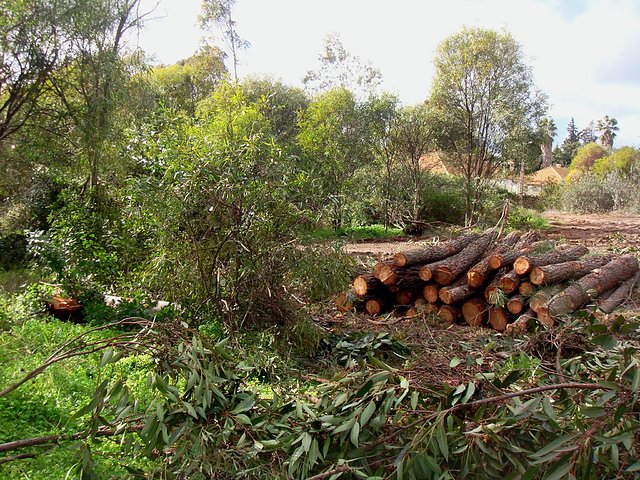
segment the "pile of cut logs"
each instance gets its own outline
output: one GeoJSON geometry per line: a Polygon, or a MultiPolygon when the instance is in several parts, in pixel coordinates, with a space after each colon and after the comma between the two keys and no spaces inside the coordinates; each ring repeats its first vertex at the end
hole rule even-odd
{"type": "Polygon", "coordinates": [[[436,314],[449,323],[464,322],[472,326],[490,326],[497,331],[520,332],[536,321],[550,327],[564,315],[574,312],[590,302],[596,302],[599,312],[610,313],[628,299],[640,276],[638,260],[634,255],[591,255],[585,246],[560,244],[541,240],[535,232],[513,232],[500,240],[495,228],[480,234],[469,234],[445,242],[397,253],[392,260],[377,263],[371,272],[356,277],[351,292],[337,296],[336,305],[341,312],[359,308],[372,316],[395,310],[398,314],[410,317],[423,313],[436,314]]]}

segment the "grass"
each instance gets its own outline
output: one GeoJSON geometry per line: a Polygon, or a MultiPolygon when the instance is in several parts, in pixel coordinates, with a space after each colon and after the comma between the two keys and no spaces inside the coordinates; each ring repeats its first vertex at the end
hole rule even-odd
{"type": "Polygon", "coordinates": [[[328,228],[317,229],[310,234],[311,240],[327,240],[340,238],[344,238],[351,241],[372,239],[400,237],[404,235],[402,229],[391,227],[385,228],[384,225],[374,224],[374,225],[351,227],[339,227],[338,229],[328,228]]]}

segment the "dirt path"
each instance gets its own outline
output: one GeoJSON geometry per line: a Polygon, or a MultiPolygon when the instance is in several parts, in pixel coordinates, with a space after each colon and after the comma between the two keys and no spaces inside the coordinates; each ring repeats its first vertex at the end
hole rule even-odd
{"type": "MultiPolygon", "coordinates": [[[[633,251],[640,250],[640,216],[617,213],[578,215],[552,211],[543,215],[549,220],[550,228],[542,233],[552,239],[561,239],[570,243],[583,244],[591,248],[620,250],[627,249],[633,251]]],[[[344,250],[349,254],[363,258],[385,259],[397,252],[446,239],[446,237],[423,237],[419,238],[403,237],[392,241],[366,241],[349,243],[345,245],[344,250]]]]}

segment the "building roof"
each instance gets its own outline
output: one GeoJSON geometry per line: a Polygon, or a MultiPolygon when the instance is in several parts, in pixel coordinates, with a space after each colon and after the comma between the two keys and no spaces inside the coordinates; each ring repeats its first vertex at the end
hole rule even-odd
{"type": "Polygon", "coordinates": [[[462,173],[460,170],[446,153],[438,151],[434,152],[430,152],[422,155],[419,161],[421,168],[435,174],[454,175],[461,175],[462,173]]]}
{"type": "Polygon", "coordinates": [[[566,176],[568,175],[569,169],[558,165],[552,165],[531,174],[527,177],[526,182],[529,184],[541,185],[551,183],[563,183],[566,176]]]}

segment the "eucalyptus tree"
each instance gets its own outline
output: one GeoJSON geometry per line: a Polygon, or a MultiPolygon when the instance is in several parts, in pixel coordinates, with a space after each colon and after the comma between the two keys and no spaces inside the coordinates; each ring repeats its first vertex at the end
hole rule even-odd
{"type": "Polygon", "coordinates": [[[430,103],[441,118],[440,145],[454,155],[465,178],[465,220],[468,225],[474,222],[488,179],[509,160],[504,154],[505,140],[513,129],[533,126],[546,110],[545,97],[535,88],[531,68],[525,63],[522,48],[509,33],[500,33],[480,28],[465,28],[446,39],[439,46],[434,60],[435,74],[430,103]]]}
{"type": "Polygon", "coordinates": [[[237,68],[239,64],[239,54],[240,50],[248,48],[251,44],[237,33],[237,25],[233,15],[233,11],[235,4],[235,0],[203,0],[199,18],[201,27],[206,30],[218,30],[219,34],[213,38],[220,38],[226,46],[232,61],[232,69],[235,81],[238,81],[238,77],[237,68]]]}

